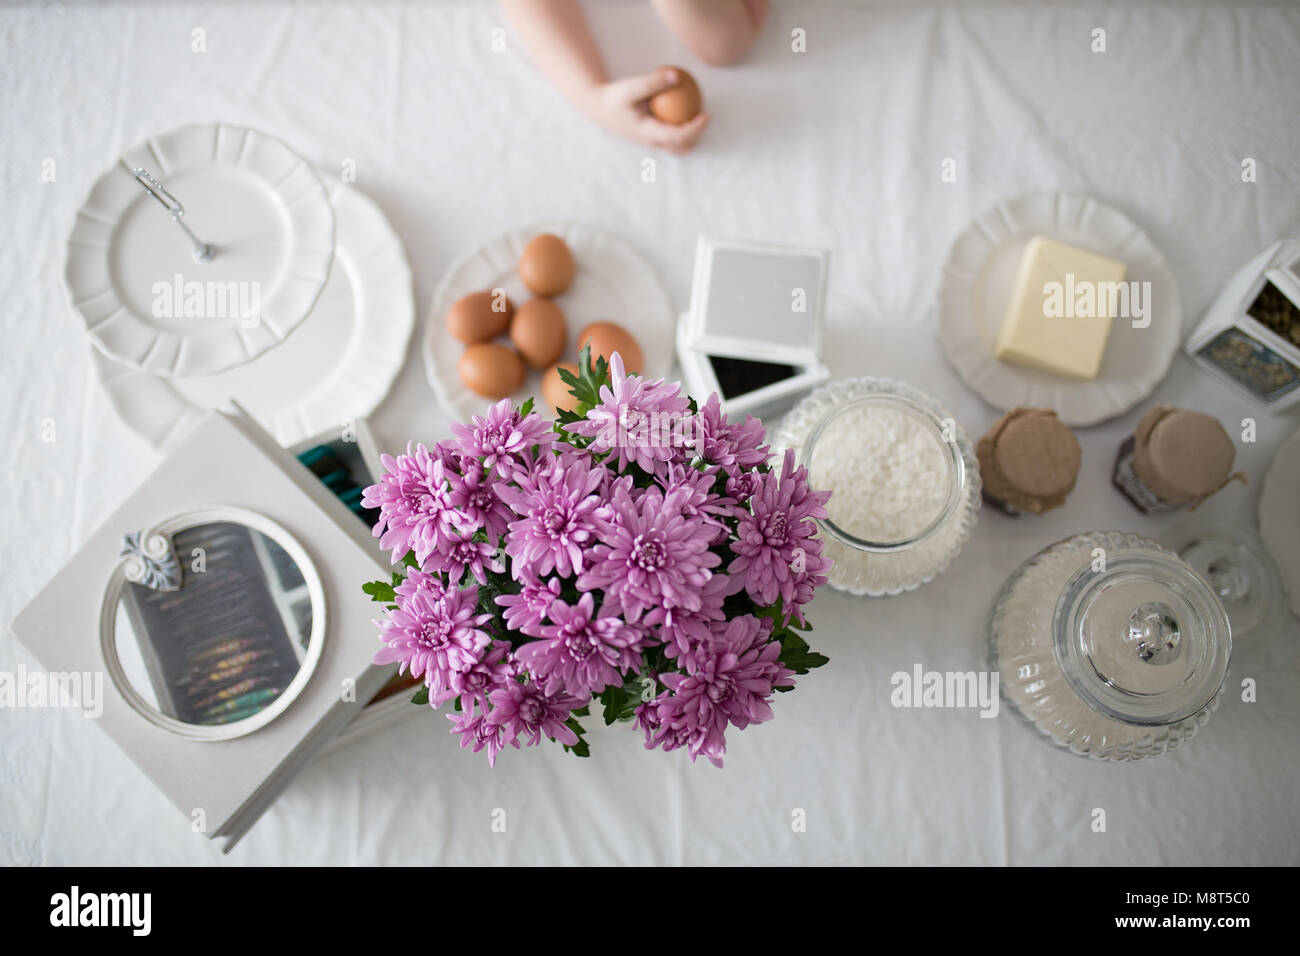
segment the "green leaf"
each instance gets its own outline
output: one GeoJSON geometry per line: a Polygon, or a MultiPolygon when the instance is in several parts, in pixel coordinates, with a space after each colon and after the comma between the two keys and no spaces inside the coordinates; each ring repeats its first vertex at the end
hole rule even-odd
{"type": "Polygon", "coordinates": [[[530,396],[522,404],[519,409],[519,413],[522,418],[528,415],[532,412],[534,405],[534,398],[530,396]]]}
{"type": "Polygon", "coordinates": [[[829,663],[829,658],[817,652],[809,652],[802,654],[792,654],[788,656],[784,653],[777,658],[797,674],[806,674],[811,670],[829,663]]]}
{"type": "Polygon", "coordinates": [[[605,359],[599,356],[592,362],[590,343],[585,343],[579,357],[579,371],[577,376],[562,367],[558,371],[561,380],[568,388],[570,393],[578,400],[580,417],[585,416],[585,412],[601,402],[599,394],[601,386],[610,384],[609,368],[605,359]]]}
{"type": "Polygon", "coordinates": [[[395,601],[395,594],[394,585],[381,581],[372,581],[362,585],[363,592],[370,596],[372,601],[390,604],[395,601]]]}
{"type": "Polygon", "coordinates": [[[783,653],[802,653],[809,651],[809,645],[798,633],[787,631],[780,635],[782,645],[783,653]]]}
{"type": "Polygon", "coordinates": [[[427,686],[421,686],[411,698],[411,703],[419,705],[428,705],[429,701],[429,692],[427,686]]]}
{"type": "Polygon", "coordinates": [[[800,639],[794,647],[783,642],[783,648],[777,660],[798,675],[808,674],[812,669],[823,666],[829,662],[829,658],[819,653],[809,649],[807,644],[800,639]]]}
{"type": "Polygon", "coordinates": [[[806,640],[794,630],[786,629],[778,633],[783,647],[777,660],[797,674],[802,675],[829,662],[829,658],[812,650],[806,640]]]}
{"type": "Polygon", "coordinates": [[[413,567],[417,569],[419,568],[419,562],[416,558],[413,551],[409,551],[404,557],[402,563],[406,566],[413,567]]]}
{"type": "Polygon", "coordinates": [[[609,686],[601,693],[600,697],[604,710],[604,721],[607,726],[611,725],[620,719],[626,708],[628,701],[627,691],[621,686],[609,686]]]}
{"type": "MultiPolygon", "coordinates": [[[[566,722],[566,726],[573,730],[578,737],[578,741],[575,745],[562,744],[563,750],[574,753],[577,757],[590,757],[590,751],[588,741],[584,738],[585,730],[573,714],[578,714],[576,709],[566,722]]],[[[585,711],[585,707],[580,709],[585,711]]]]}
{"type": "Polygon", "coordinates": [[[576,756],[584,758],[590,757],[590,750],[588,741],[584,738],[579,738],[577,744],[571,746],[566,744],[562,745],[564,750],[572,753],[576,756]]]}

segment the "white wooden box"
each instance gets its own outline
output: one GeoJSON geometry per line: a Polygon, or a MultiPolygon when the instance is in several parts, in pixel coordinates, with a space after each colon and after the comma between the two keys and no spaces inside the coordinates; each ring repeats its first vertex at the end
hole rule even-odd
{"type": "Polygon", "coordinates": [[[1225,285],[1185,344],[1185,351],[1195,360],[1226,379],[1238,389],[1270,409],[1281,409],[1300,401],[1300,348],[1256,317],[1270,311],[1277,315],[1290,312],[1292,328],[1300,328],[1300,239],[1285,238],[1271,245],[1239,270],[1225,285]]]}
{"type": "Polygon", "coordinates": [[[676,338],[677,353],[688,392],[700,401],[717,391],[724,414],[769,417],[779,414],[830,376],[821,357],[829,254],[822,250],[702,237],[697,244],[690,308],[679,320],[676,338]]]}

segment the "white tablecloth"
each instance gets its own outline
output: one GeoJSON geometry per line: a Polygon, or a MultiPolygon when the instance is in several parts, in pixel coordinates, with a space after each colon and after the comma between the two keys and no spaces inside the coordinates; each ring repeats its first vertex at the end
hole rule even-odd
{"type": "MultiPolygon", "coordinates": [[[[63,240],[87,185],[118,152],[154,132],[191,121],[226,120],[275,133],[327,169],[355,159],[359,185],[380,201],[408,246],[422,315],[441,272],[465,248],[530,221],[573,218],[625,236],[648,257],[679,307],[686,304],[695,238],[704,233],[832,248],[827,357],[835,375],[888,374],[928,390],[976,436],[997,417],[951,373],[936,342],[931,310],[940,262],[953,235],[992,201],[1034,188],[1080,189],[1117,206],[1146,227],[1177,275],[1189,329],[1231,270],[1300,221],[1300,9],[1286,5],[780,5],[746,64],[724,71],[695,63],[640,3],[604,3],[591,14],[612,70],[623,74],[677,61],[698,75],[715,118],[700,149],[683,159],[659,155],[657,182],[641,181],[642,149],[607,137],[574,115],[524,61],[512,36],[494,53],[494,30],[505,26],[494,3],[152,4],[0,9],[1,419],[6,429],[0,618],[7,622],[158,460],[109,409],[59,285],[63,240]],[[957,183],[940,182],[941,162],[956,159],[957,183]],[[1257,160],[1258,182],[1242,183],[1244,157],[1257,160]],[[1107,53],[1090,51],[1095,27],[1106,29],[1107,53]],[[806,31],[807,53],[791,52],[793,29],[806,31]],[[191,51],[197,29],[205,31],[206,53],[191,51]]],[[[892,709],[889,678],[898,669],[982,669],[986,613],[997,587],[1028,554],[1073,532],[1116,527],[1166,535],[1181,519],[1142,519],[1108,482],[1114,452],[1141,410],[1083,433],[1084,469],[1068,506],[1043,518],[1012,520],[986,510],[967,550],[933,585],[899,598],[868,602],[826,591],[814,604],[815,645],[833,661],[775,703],[776,721],[731,736],[725,771],[644,749],[632,729],[596,730],[587,762],[550,747],[504,754],[496,769],[457,748],[441,717],[422,712],[320,759],[299,777],[229,859],[197,835],[92,721],[61,711],[0,710],[0,863],[749,863],[1300,863],[1300,672],[1296,620],[1272,642],[1238,646],[1224,703],[1200,736],[1175,754],[1133,765],[1098,764],[1053,749],[1006,710],[993,721],[969,711],[892,709]],[[1240,701],[1240,678],[1258,679],[1258,703],[1240,701]],[[1106,832],[1093,832],[1094,808],[1106,810],[1106,832]],[[795,809],[806,812],[806,833],[791,827],[795,809]]],[[[1204,512],[1253,527],[1260,477],[1300,415],[1269,416],[1180,357],[1155,398],[1212,412],[1229,425],[1256,416],[1259,442],[1239,448],[1251,485],[1228,487],[1204,512]]],[[[386,447],[447,434],[413,346],[398,385],[373,420],[386,447]]],[[[0,638],[0,671],[36,662],[8,633],[0,638]]],[[[85,599],[98,582],[66,581],[71,599],[85,599]]]]}

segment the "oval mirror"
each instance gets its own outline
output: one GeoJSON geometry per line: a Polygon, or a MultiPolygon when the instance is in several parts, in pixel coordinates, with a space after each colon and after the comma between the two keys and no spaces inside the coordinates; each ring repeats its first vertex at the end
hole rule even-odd
{"type": "Polygon", "coordinates": [[[127,701],[147,719],[180,735],[201,739],[227,739],[257,730],[283,712],[306,684],[319,657],[324,636],[325,610],[321,581],[304,551],[285,531],[262,516],[230,507],[179,516],[151,529],[124,536],[122,556],[106,591],[101,620],[103,650],[110,674],[127,701]]]}

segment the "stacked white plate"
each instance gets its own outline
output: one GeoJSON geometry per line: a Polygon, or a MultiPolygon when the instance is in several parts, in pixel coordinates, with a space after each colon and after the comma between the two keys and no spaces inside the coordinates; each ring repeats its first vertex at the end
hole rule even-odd
{"type": "Polygon", "coordinates": [[[84,203],[68,244],[65,278],[70,304],[87,325],[94,365],[115,409],[130,428],[156,448],[168,449],[210,410],[235,400],[286,446],[369,414],[386,395],[403,362],[415,318],[411,274],[401,243],[379,208],[354,187],[319,173],[282,143],[254,131],[219,125],[187,126],[153,138],[130,151],[100,177],[84,203]],[[184,221],[216,250],[209,262],[195,262],[189,241],[132,174],[137,166],[146,169],[185,205],[184,221]],[[238,311],[251,300],[259,306],[254,320],[238,311]]]}

